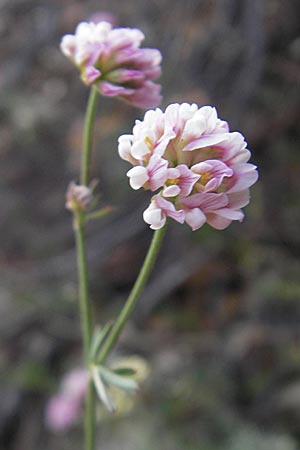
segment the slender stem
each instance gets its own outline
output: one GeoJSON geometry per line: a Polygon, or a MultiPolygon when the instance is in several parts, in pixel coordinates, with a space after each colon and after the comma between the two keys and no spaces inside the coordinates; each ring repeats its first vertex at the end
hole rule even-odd
{"type": "Polygon", "coordinates": [[[133,310],[141,292],[145,285],[149,277],[154,264],[157,258],[166,229],[165,225],[162,229],[156,230],[153,237],[146,257],[138,277],[128,298],[109,335],[105,343],[99,356],[99,363],[102,364],[107,357],[117,341],[125,325],[133,310]]]}
{"type": "MultiPolygon", "coordinates": [[[[79,285],[79,294],[80,314],[84,347],[84,354],[87,368],[89,366],[89,356],[92,333],[92,326],[90,302],[89,298],[88,275],[87,260],[85,238],[85,221],[84,212],[79,209],[74,212],[75,231],[77,252],[77,258],[79,285]]],[[[81,170],[81,184],[87,186],[89,182],[89,172],[93,139],[93,132],[95,120],[98,93],[96,88],[92,87],[90,93],[86,113],[83,141],[82,161],[81,170]]],[[[90,380],[85,401],[85,417],[84,421],[85,431],[85,450],[93,450],[95,438],[95,396],[93,384],[90,380]]]]}
{"type": "Polygon", "coordinates": [[[93,141],[93,134],[95,119],[97,102],[99,93],[96,87],[92,85],[90,92],[89,98],[87,106],[84,132],[83,141],[82,166],[81,167],[81,185],[88,185],[89,179],[89,174],[91,154],[93,141]]]}
{"type": "MultiPolygon", "coordinates": [[[[79,296],[80,314],[84,347],[84,354],[87,368],[89,365],[89,351],[91,342],[92,330],[91,312],[90,308],[88,286],[88,279],[87,260],[85,243],[84,224],[84,213],[79,210],[75,214],[75,230],[77,253],[77,259],[79,283],[79,296]]],[[[94,394],[94,388],[92,383],[90,380],[85,401],[85,418],[84,422],[85,428],[85,450],[94,450],[95,409],[94,394]]]]}
{"type": "Polygon", "coordinates": [[[79,280],[79,299],[80,313],[84,346],[84,353],[87,366],[89,363],[89,351],[91,339],[91,314],[89,301],[88,282],[87,257],[85,243],[84,220],[84,213],[79,210],[75,214],[75,230],[77,253],[78,276],[79,280]]]}
{"type": "Polygon", "coordinates": [[[95,445],[95,395],[94,384],[92,380],[90,380],[88,386],[87,395],[86,393],[85,414],[84,420],[85,422],[85,446],[86,450],[93,450],[95,445]]]}

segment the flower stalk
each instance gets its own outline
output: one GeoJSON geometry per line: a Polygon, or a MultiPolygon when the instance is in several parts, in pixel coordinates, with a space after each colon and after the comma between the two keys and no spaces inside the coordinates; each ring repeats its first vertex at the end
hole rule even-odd
{"type": "Polygon", "coordinates": [[[90,379],[88,384],[87,395],[86,393],[85,412],[84,422],[85,432],[85,450],[93,450],[95,446],[95,393],[94,384],[92,379],[90,379]]]}
{"type": "MultiPolygon", "coordinates": [[[[88,273],[85,234],[85,211],[78,207],[74,212],[74,224],[76,241],[78,274],[79,282],[79,296],[80,314],[83,338],[84,346],[84,355],[87,368],[89,365],[89,358],[92,333],[92,326],[91,309],[89,296],[88,273]]],[[[93,134],[95,119],[98,93],[94,86],[90,92],[86,113],[84,133],[81,172],[81,184],[86,187],[89,182],[89,172],[92,148],[93,140],[93,134]]],[[[85,432],[85,450],[94,450],[95,420],[95,410],[94,389],[92,381],[89,381],[88,389],[85,401],[85,416],[84,420],[85,432]]]]}
{"type": "Polygon", "coordinates": [[[96,110],[99,93],[96,87],[92,85],[90,92],[90,94],[87,106],[85,123],[83,141],[83,148],[81,170],[81,184],[87,186],[89,182],[89,172],[90,168],[91,156],[93,141],[93,135],[95,120],[96,110]]]}
{"type": "MultiPolygon", "coordinates": [[[[90,362],[89,358],[92,333],[92,324],[90,303],[89,299],[88,278],[87,258],[85,240],[85,225],[84,212],[80,210],[77,210],[74,217],[75,221],[74,226],[75,230],[77,254],[77,259],[79,283],[79,295],[80,315],[83,339],[84,347],[84,355],[87,367],[89,367],[90,362]]],[[[85,450],[94,450],[95,420],[95,412],[94,389],[92,381],[90,379],[85,401],[85,415],[84,419],[85,435],[85,450]]]]}
{"type": "Polygon", "coordinates": [[[77,259],[79,283],[79,299],[80,313],[84,346],[84,354],[87,366],[89,363],[89,351],[91,340],[91,332],[92,328],[91,317],[91,313],[89,300],[88,281],[87,256],[86,253],[84,225],[85,224],[84,213],[79,209],[75,214],[75,221],[74,225],[75,231],[77,254],[77,259]]]}
{"type": "Polygon", "coordinates": [[[136,281],[128,298],[104,344],[99,356],[99,364],[103,364],[112,349],[116,343],[133,310],[144,287],[147,282],[159,252],[166,230],[166,225],[162,228],[155,231],[147,254],[140,272],[136,281]]]}

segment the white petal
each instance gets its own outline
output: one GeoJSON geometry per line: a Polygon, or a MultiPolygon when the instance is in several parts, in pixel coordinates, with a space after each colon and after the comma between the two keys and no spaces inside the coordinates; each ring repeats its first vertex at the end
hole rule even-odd
{"type": "Polygon", "coordinates": [[[71,35],[65,35],[62,39],[60,46],[61,49],[64,54],[68,57],[73,57],[76,46],[76,40],[75,36],[71,35]]]}
{"type": "Polygon", "coordinates": [[[131,147],[132,147],[131,140],[132,136],[130,135],[124,135],[119,137],[118,142],[119,142],[118,149],[119,156],[124,160],[131,162],[132,162],[131,147]]]}
{"type": "Polygon", "coordinates": [[[189,141],[201,136],[202,135],[206,128],[206,122],[204,118],[202,117],[198,117],[200,118],[196,120],[193,118],[187,121],[182,134],[182,138],[184,141],[187,140],[189,141]]]}
{"type": "Polygon", "coordinates": [[[150,204],[150,206],[144,211],[143,216],[145,222],[151,225],[150,228],[153,229],[159,229],[163,227],[166,221],[166,218],[161,209],[157,208],[152,204],[150,204]]]}
{"type": "Polygon", "coordinates": [[[149,177],[145,168],[141,166],[138,166],[131,169],[127,172],[127,175],[130,179],[130,186],[135,190],[136,190],[142,187],[149,179],[149,177]]]}
{"type": "Polygon", "coordinates": [[[204,213],[198,208],[196,208],[185,211],[185,220],[192,229],[193,231],[200,228],[206,221],[206,217],[204,213]]]}
{"type": "Polygon", "coordinates": [[[131,134],[126,134],[119,136],[118,141],[120,143],[124,141],[130,140],[131,142],[133,139],[133,135],[131,134]]]}
{"type": "Polygon", "coordinates": [[[163,190],[163,196],[168,197],[174,197],[180,194],[180,189],[178,185],[172,185],[167,187],[163,190]]]}
{"type": "Polygon", "coordinates": [[[203,148],[208,146],[212,146],[218,144],[222,144],[226,141],[228,134],[224,133],[217,133],[219,134],[204,135],[197,138],[188,143],[183,149],[183,151],[187,151],[189,150],[191,151],[199,148],[203,148]]]}
{"type": "Polygon", "coordinates": [[[205,118],[206,126],[206,131],[208,134],[214,131],[218,119],[217,112],[215,108],[210,106],[204,106],[199,109],[198,113],[200,116],[200,114],[205,118]]]}
{"type": "Polygon", "coordinates": [[[133,157],[139,160],[143,159],[144,156],[150,153],[150,151],[144,140],[140,140],[135,142],[134,143],[132,146],[131,153],[133,157]]]}

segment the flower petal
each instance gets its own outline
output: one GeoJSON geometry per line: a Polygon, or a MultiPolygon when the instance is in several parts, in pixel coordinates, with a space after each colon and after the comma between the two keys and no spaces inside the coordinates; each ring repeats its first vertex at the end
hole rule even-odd
{"type": "Polygon", "coordinates": [[[204,213],[198,208],[194,208],[185,211],[185,220],[187,224],[191,227],[193,231],[198,229],[202,227],[206,221],[206,217],[204,213]]]}
{"type": "Polygon", "coordinates": [[[162,228],[165,224],[166,220],[166,217],[163,213],[161,209],[156,207],[151,203],[148,208],[144,211],[143,216],[144,221],[150,225],[150,228],[155,230],[158,229],[162,228]]]}
{"type": "Polygon", "coordinates": [[[180,193],[180,187],[177,185],[173,185],[166,187],[163,191],[163,196],[166,197],[174,197],[179,195],[180,193]]]}
{"type": "Polygon", "coordinates": [[[137,190],[141,188],[149,179],[149,177],[146,168],[145,168],[141,166],[137,166],[127,171],[127,175],[130,179],[130,186],[135,190],[137,190]]]}

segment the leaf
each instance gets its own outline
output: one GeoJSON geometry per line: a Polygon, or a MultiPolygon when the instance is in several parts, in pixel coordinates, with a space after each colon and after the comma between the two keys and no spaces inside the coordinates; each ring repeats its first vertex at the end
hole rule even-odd
{"type": "Polygon", "coordinates": [[[104,217],[113,211],[113,207],[109,206],[107,206],[99,210],[88,213],[85,216],[85,220],[86,222],[93,219],[98,219],[104,217]]]}
{"type": "Polygon", "coordinates": [[[114,372],[109,370],[102,366],[101,367],[100,365],[99,370],[104,381],[108,384],[113,385],[123,390],[128,391],[137,391],[138,389],[138,383],[134,380],[128,378],[117,374],[114,372]]]}
{"type": "Polygon", "coordinates": [[[128,367],[121,367],[113,370],[114,373],[118,375],[128,377],[133,376],[137,373],[136,370],[128,367]]]}
{"type": "Polygon", "coordinates": [[[108,393],[105,385],[100,374],[101,373],[99,369],[95,365],[91,370],[95,388],[97,393],[100,400],[105,405],[109,412],[114,413],[116,412],[116,407],[114,403],[108,393]]]}

